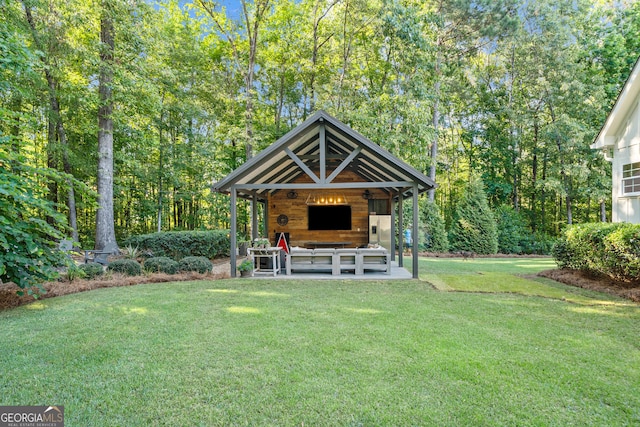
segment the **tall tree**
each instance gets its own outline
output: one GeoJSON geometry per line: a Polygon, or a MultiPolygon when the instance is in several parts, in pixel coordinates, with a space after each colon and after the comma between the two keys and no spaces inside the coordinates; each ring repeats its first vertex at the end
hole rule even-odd
{"type": "Polygon", "coordinates": [[[217,30],[221,32],[231,46],[235,63],[241,70],[244,82],[245,120],[245,150],[247,159],[253,157],[254,135],[254,104],[256,96],[256,90],[254,86],[254,80],[256,71],[259,39],[261,29],[271,7],[270,0],[255,0],[252,5],[246,0],[240,0],[242,8],[242,22],[244,27],[239,29],[222,14],[216,10],[217,3],[210,0],[199,0],[200,5],[213,21],[217,30]],[[245,52],[240,49],[243,36],[248,44],[245,52]]]}
{"type": "Polygon", "coordinates": [[[102,0],[101,4],[100,27],[100,59],[99,82],[98,135],[98,168],[97,179],[98,201],[99,205],[96,216],[96,249],[102,249],[108,244],[116,242],[114,218],[113,183],[113,121],[112,117],[113,109],[113,98],[112,93],[115,37],[113,16],[114,10],[111,0],[102,0]]]}
{"type": "Polygon", "coordinates": [[[64,179],[61,174],[43,167],[35,167],[27,154],[33,151],[29,140],[23,137],[18,128],[27,126],[28,122],[37,121],[37,115],[16,106],[10,93],[22,90],[15,83],[23,76],[37,78],[37,69],[41,66],[40,58],[29,49],[26,34],[21,35],[18,30],[24,12],[15,5],[0,5],[3,18],[0,22],[0,49],[3,53],[3,65],[0,69],[0,194],[0,283],[13,282],[30,294],[35,292],[32,287],[56,276],[54,267],[64,264],[64,255],[56,249],[58,239],[62,239],[68,231],[65,217],[56,210],[54,204],[46,198],[46,187],[49,180],[55,180],[64,186],[64,179]]]}
{"type": "MultiPolygon", "coordinates": [[[[436,41],[436,47],[434,55],[434,82],[432,118],[432,123],[434,130],[430,148],[431,164],[429,170],[429,177],[435,181],[438,159],[439,143],[438,139],[441,113],[441,104],[444,74],[444,68],[455,68],[463,58],[468,57],[492,42],[499,36],[508,32],[516,21],[515,14],[515,0],[484,0],[478,1],[466,0],[454,2],[443,0],[437,0],[430,6],[436,41]]],[[[435,188],[429,191],[429,200],[433,202],[435,195],[435,188]]]]}
{"type": "MultiPolygon", "coordinates": [[[[50,5],[50,16],[44,20],[54,23],[45,27],[45,37],[38,30],[30,2],[22,0],[27,22],[31,31],[35,47],[40,54],[48,89],[49,109],[48,119],[49,123],[48,144],[49,159],[48,166],[54,168],[56,167],[55,157],[57,152],[61,150],[63,168],[64,172],[69,175],[67,182],[67,205],[69,213],[69,224],[71,228],[73,242],[78,242],[78,229],[76,215],[76,201],[74,185],[71,176],[72,172],[69,157],[69,146],[62,116],[58,91],[59,83],[56,77],[57,70],[55,58],[59,53],[58,46],[63,45],[64,34],[59,34],[64,26],[57,18],[58,13],[55,9],[55,5],[50,5]],[[48,43],[42,40],[48,36],[48,43]],[[58,144],[62,149],[57,149],[58,144]]],[[[55,201],[57,189],[56,183],[52,180],[50,188],[50,197],[55,201]]]]}

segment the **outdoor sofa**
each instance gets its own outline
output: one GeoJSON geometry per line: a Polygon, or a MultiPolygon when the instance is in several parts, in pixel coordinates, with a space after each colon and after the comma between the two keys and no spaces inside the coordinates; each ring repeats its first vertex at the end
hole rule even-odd
{"type": "Polygon", "coordinates": [[[339,275],[343,272],[350,271],[357,275],[362,275],[366,271],[371,270],[382,271],[387,274],[391,272],[390,253],[384,248],[346,248],[342,249],[322,248],[313,249],[299,248],[291,248],[290,252],[286,257],[286,272],[289,276],[293,271],[318,272],[331,272],[332,275],[339,275]]]}

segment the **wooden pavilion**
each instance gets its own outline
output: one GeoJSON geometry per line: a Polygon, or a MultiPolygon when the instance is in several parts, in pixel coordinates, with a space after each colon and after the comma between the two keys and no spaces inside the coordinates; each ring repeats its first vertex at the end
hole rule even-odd
{"type": "MultiPolygon", "coordinates": [[[[398,265],[403,266],[403,245],[402,232],[405,228],[401,200],[411,197],[413,201],[412,236],[418,236],[418,198],[421,193],[435,187],[435,183],[429,178],[368,139],[323,111],[319,111],[214,185],[212,190],[230,195],[231,229],[231,248],[237,247],[237,213],[236,204],[239,197],[252,200],[252,238],[257,238],[258,205],[262,203],[264,210],[264,229],[268,231],[268,239],[275,245],[278,234],[284,232],[292,246],[328,245],[360,247],[369,243],[369,214],[391,215],[391,259],[395,260],[395,247],[399,248],[398,265]],[[319,211],[310,207],[319,205],[330,207],[319,211]]],[[[413,277],[418,279],[418,253],[413,250],[413,277]]],[[[231,276],[236,277],[236,252],[231,250],[231,276]]]]}

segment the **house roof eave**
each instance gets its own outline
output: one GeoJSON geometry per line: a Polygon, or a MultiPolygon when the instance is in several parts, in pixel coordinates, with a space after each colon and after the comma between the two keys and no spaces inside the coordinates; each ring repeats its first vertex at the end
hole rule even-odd
{"type": "Polygon", "coordinates": [[[627,110],[631,108],[638,98],[640,94],[640,58],[638,58],[619,94],[603,125],[590,148],[595,149],[605,149],[614,147],[617,133],[627,117],[627,110]]]}

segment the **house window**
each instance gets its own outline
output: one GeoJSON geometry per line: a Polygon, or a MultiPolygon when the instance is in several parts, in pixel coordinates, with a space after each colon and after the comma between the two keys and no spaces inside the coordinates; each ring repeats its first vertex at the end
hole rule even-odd
{"type": "Polygon", "coordinates": [[[623,178],[622,180],[623,194],[636,193],[640,192],[640,162],[623,165],[623,178]]]}

